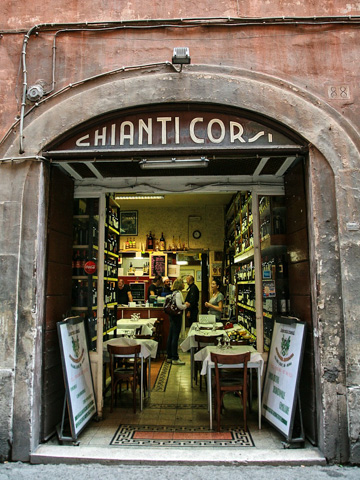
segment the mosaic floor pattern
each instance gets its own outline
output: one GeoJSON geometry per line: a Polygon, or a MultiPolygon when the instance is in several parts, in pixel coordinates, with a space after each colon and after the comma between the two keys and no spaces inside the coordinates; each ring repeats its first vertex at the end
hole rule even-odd
{"type": "Polygon", "coordinates": [[[133,446],[146,447],[146,446],[173,447],[255,447],[254,442],[250,433],[241,428],[222,428],[220,432],[215,432],[203,427],[196,426],[192,427],[182,426],[184,427],[143,425],[121,424],[118,428],[110,443],[113,446],[133,446]]]}
{"type": "Polygon", "coordinates": [[[165,392],[169,378],[170,373],[171,369],[171,364],[164,361],[161,366],[159,371],[154,385],[152,389],[153,392],[165,392]]]}

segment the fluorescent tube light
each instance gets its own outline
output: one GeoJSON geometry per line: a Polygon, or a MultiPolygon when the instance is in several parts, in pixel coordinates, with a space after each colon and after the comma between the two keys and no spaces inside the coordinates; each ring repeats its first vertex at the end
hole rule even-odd
{"type": "Polygon", "coordinates": [[[177,159],[175,158],[163,160],[150,160],[144,159],[139,162],[140,167],[143,169],[159,169],[170,168],[168,169],[177,168],[204,168],[208,166],[209,160],[204,157],[199,158],[189,159],[177,159]]]}
{"type": "Polygon", "coordinates": [[[120,196],[122,195],[117,195],[115,198],[115,200],[160,200],[164,199],[164,195],[128,195],[120,196]]]}
{"type": "Polygon", "coordinates": [[[188,265],[188,261],[183,260],[179,260],[175,263],[178,265],[188,265]]]}

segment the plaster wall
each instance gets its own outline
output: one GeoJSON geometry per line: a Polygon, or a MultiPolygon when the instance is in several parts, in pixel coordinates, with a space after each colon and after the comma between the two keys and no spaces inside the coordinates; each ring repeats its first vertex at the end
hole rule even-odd
{"type": "MultiPolygon", "coordinates": [[[[25,46],[27,85],[32,86],[41,79],[46,92],[56,92],[70,84],[122,67],[170,61],[174,47],[185,45],[190,48],[192,63],[196,65],[239,67],[255,72],[271,75],[317,95],[320,99],[327,102],[351,122],[356,124],[360,115],[358,101],[359,96],[360,54],[357,47],[360,34],[357,25],[348,20],[343,25],[320,21],[318,25],[306,25],[293,21],[288,24],[267,24],[263,22],[258,25],[239,24],[230,26],[221,18],[294,17],[333,15],[355,16],[360,14],[359,2],[314,2],[310,0],[303,2],[279,0],[268,2],[258,0],[254,2],[224,1],[216,2],[208,0],[176,2],[166,5],[159,1],[148,3],[145,10],[141,1],[119,2],[108,0],[95,0],[90,7],[85,0],[48,2],[46,6],[39,0],[31,2],[5,0],[2,4],[3,14],[0,26],[0,93],[0,139],[14,123],[18,129],[16,117],[20,114],[23,86],[19,70],[25,33],[36,24],[40,26],[30,36],[25,46]],[[143,19],[164,19],[160,26],[147,25],[139,29],[124,24],[117,30],[86,31],[86,26],[66,28],[66,22],[84,22],[139,21],[143,19]],[[200,24],[189,27],[183,23],[172,26],[165,19],[199,18],[199,12],[205,12],[204,17],[217,17],[222,19],[209,25],[200,24]],[[40,24],[55,24],[52,31],[44,31],[40,24]],[[54,72],[54,87],[52,84],[52,55],[55,53],[54,72]]],[[[26,110],[33,105],[28,103],[26,110]]]]}
{"type": "Polygon", "coordinates": [[[0,242],[0,261],[1,265],[0,288],[0,349],[1,353],[0,364],[0,458],[4,460],[10,457],[13,451],[17,452],[17,460],[28,460],[29,450],[36,446],[39,439],[41,375],[41,338],[43,307],[44,258],[45,236],[44,226],[45,210],[44,170],[42,164],[30,161],[19,164],[11,164],[1,165],[0,214],[1,227],[0,242]]]}
{"type": "MultiPolygon", "coordinates": [[[[91,88],[83,88],[63,94],[63,102],[56,101],[34,112],[31,123],[25,129],[29,153],[36,154],[51,141],[71,127],[107,111],[117,105],[129,106],[170,101],[186,101],[190,90],[194,101],[203,102],[210,98],[214,101],[249,109],[265,114],[271,110],[275,119],[287,125],[302,134],[327,160],[327,168],[317,169],[316,157],[311,157],[310,164],[315,181],[309,189],[310,193],[312,222],[309,226],[314,251],[318,251],[318,264],[313,254],[312,273],[312,283],[317,286],[320,278],[321,291],[316,292],[315,313],[322,325],[312,332],[321,346],[318,351],[319,427],[323,434],[320,439],[320,446],[327,457],[334,462],[349,458],[354,462],[358,462],[358,411],[356,407],[359,393],[358,344],[354,319],[355,313],[360,307],[356,292],[356,279],[360,264],[358,256],[359,232],[347,231],[346,222],[356,219],[354,212],[358,211],[359,195],[358,179],[355,173],[359,160],[359,153],[354,143],[358,139],[351,126],[330,107],[319,99],[271,77],[259,76],[251,72],[220,69],[192,68],[185,75],[171,74],[162,72],[152,73],[147,76],[124,76],[120,79],[96,84],[91,88]],[[334,435],[335,425],[339,428],[346,424],[350,434],[350,442],[340,443],[334,435]],[[325,261],[327,266],[330,258],[331,267],[322,268],[325,261]],[[347,379],[344,362],[350,375],[347,379]],[[334,286],[334,274],[337,281],[334,286]],[[240,95],[244,90],[247,95],[240,95]]],[[[16,143],[4,153],[6,157],[16,154],[16,143]]],[[[347,431],[342,436],[347,440],[347,431]]]]}

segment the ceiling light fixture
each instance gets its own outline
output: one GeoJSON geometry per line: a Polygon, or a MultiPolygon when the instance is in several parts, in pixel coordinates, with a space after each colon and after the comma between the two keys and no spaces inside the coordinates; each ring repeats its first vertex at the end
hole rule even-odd
{"type": "Polygon", "coordinates": [[[182,265],[188,265],[188,261],[182,260],[177,260],[176,264],[181,266],[182,265]]]}
{"type": "Polygon", "coordinates": [[[178,159],[174,158],[163,160],[150,160],[144,159],[139,162],[140,167],[143,169],[158,169],[171,168],[169,169],[178,168],[205,168],[209,165],[209,161],[205,156],[200,158],[186,159],[178,159]]]}
{"type": "Polygon", "coordinates": [[[117,195],[115,198],[115,200],[119,201],[120,200],[162,200],[165,198],[164,195],[127,195],[121,196],[123,195],[117,195]]]}

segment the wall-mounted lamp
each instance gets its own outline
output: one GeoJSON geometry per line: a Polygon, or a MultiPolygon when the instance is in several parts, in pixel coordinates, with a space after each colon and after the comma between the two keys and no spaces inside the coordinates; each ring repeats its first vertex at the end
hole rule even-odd
{"type": "Polygon", "coordinates": [[[191,60],[190,56],[189,49],[188,47],[175,47],[173,51],[172,64],[175,65],[180,65],[180,70],[177,72],[181,72],[184,64],[190,64],[191,60]]]}
{"type": "Polygon", "coordinates": [[[208,167],[209,161],[205,156],[200,158],[188,159],[178,159],[174,158],[163,160],[150,160],[144,159],[139,162],[140,167],[143,169],[162,169],[167,168],[171,169],[176,168],[203,168],[208,167]]]}

